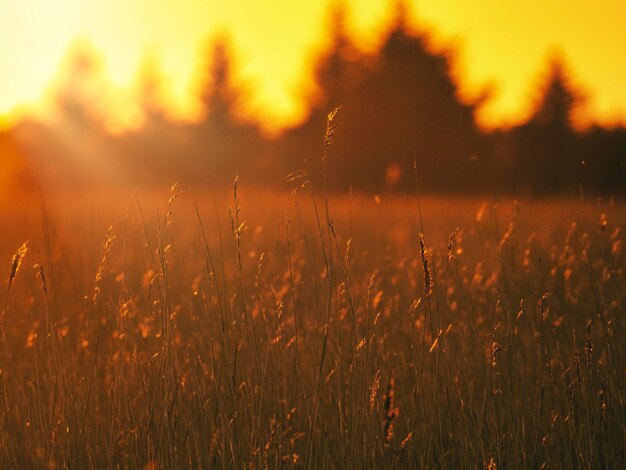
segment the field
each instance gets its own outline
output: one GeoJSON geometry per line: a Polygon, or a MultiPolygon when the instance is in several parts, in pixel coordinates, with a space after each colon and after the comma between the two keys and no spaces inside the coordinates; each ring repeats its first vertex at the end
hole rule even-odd
{"type": "Polygon", "coordinates": [[[0,461],[5,468],[396,468],[625,468],[625,254],[620,226],[626,219],[626,206],[611,200],[500,200],[473,198],[330,196],[308,186],[295,193],[272,193],[242,184],[226,193],[184,187],[148,193],[52,194],[4,198],[0,258],[2,340],[0,352],[0,461]]]}

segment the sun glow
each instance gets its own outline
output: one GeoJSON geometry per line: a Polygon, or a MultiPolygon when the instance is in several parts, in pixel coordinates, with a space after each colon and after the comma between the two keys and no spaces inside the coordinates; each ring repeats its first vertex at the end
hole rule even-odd
{"type": "MultiPolygon", "coordinates": [[[[251,88],[246,108],[248,115],[260,116],[266,128],[275,129],[300,119],[305,111],[302,98],[310,84],[310,60],[325,41],[328,4],[314,0],[257,2],[253,0],[217,1],[180,0],[174,4],[167,0],[138,0],[131,2],[114,0],[83,2],[76,0],[0,0],[0,62],[3,66],[0,82],[0,126],[6,127],[24,115],[49,108],[52,84],[69,45],[79,37],[87,38],[103,58],[103,67],[111,89],[118,97],[110,114],[121,117],[115,127],[136,125],[132,107],[136,97],[138,69],[147,55],[157,55],[167,93],[164,98],[171,115],[192,120],[198,111],[196,99],[198,72],[205,63],[204,57],[210,37],[220,31],[230,34],[234,43],[237,79],[251,88]]],[[[462,91],[468,97],[476,96],[487,88],[492,91],[490,99],[479,115],[480,122],[487,126],[517,122],[527,114],[533,87],[550,51],[559,50],[566,59],[577,82],[591,97],[587,104],[589,118],[604,123],[626,122],[626,91],[620,81],[626,71],[626,59],[619,49],[626,41],[626,3],[611,0],[597,4],[559,0],[546,3],[536,0],[520,3],[475,0],[419,1],[411,12],[411,23],[434,33],[435,46],[456,49],[456,66],[462,91]]],[[[350,15],[349,27],[359,45],[370,50],[375,47],[392,15],[394,0],[352,0],[347,3],[350,15]]]]}

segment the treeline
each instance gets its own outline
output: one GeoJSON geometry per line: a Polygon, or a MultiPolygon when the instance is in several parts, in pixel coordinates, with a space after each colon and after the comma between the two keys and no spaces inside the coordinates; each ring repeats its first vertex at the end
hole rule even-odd
{"type": "Polygon", "coordinates": [[[583,130],[574,128],[574,120],[585,100],[573,85],[565,63],[556,57],[550,63],[533,112],[526,123],[510,129],[485,132],[476,125],[475,114],[488,95],[470,101],[461,99],[452,73],[453,53],[432,51],[427,34],[413,31],[405,23],[401,6],[377,53],[368,55],[356,49],[345,29],[345,10],[337,7],[329,24],[330,46],[315,60],[313,71],[317,91],[306,98],[310,112],[305,121],[273,138],[265,136],[258,121],[238,115],[247,93],[233,80],[233,55],[227,37],[215,41],[210,51],[205,82],[199,94],[204,113],[198,122],[173,122],[159,98],[161,84],[155,74],[144,74],[141,105],[144,124],[138,129],[116,135],[109,133],[93,109],[98,86],[96,66],[86,53],[74,58],[58,91],[56,103],[60,117],[53,126],[26,121],[0,140],[18,142],[21,152],[40,177],[72,184],[98,182],[138,185],[177,181],[199,184],[229,184],[237,173],[251,184],[291,185],[318,176],[327,113],[339,105],[338,126],[330,152],[328,182],[332,189],[366,191],[413,191],[417,177],[421,190],[443,192],[473,192],[492,191],[538,195],[554,193],[614,193],[626,190],[626,130],[622,127],[609,129],[593,126],[583,130]],[[287,182],[287,174],[301,177],[287,182]]]}

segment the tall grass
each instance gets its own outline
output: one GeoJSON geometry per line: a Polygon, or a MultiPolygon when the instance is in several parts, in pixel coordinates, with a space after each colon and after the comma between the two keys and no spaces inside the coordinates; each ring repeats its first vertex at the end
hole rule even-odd
{"type": "Polygon", "coordinates": [[[293,467],[322,468],[406,467],[421,468],[624,468],[625,414],[624,280],[625,254],[618,224],[623,207],[586,205],[578,223],[562,229],[567,220],[538,215],[554,203],[525,202],[507,207],[486,204],[478,212],[456,207],[473,201],[439,204],[424,198],[422,224],[411,200],[335,198],[308,183],[292,195],[241,194],[237,184],[226,205],[203,193],[173,190],[162,209],[150,198],[137,198],[125,214],[95,210],[86,219],[75,213],[66,233],[51,221],[49,206],[41,223],[25,223],[16,244],[3,251],[7,285],[1,297],[3,330],[0,364],[0,461],[3,467],[45,468],[293,467]]]}

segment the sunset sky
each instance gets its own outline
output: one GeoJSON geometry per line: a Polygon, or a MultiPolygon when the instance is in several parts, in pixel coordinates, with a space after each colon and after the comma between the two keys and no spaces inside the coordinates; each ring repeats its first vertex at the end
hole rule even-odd
{"type": "MultiPolygon", "coordinates": [[[[158,57],[168,91],[168,101],[175,115],[193,116],[198,69],[203,65],[210,37],[228,31],[233,39],[240,76],[254,86],[250,109],[257,109],[270,130],[302,117],[302,87],[310,83],[310,60],[324,43],[329,3],[317,0],[230,0],[54,0],[0,0],[0,126],[6,126],[27,112],[40,112],[44,110],[69,45],[79,38],[86,39],[101,56],[105,72],[121,103],[127,103],[137,87],[138,69],[147,57],[158,57]]],[[[495,92],[480,116],[481,122],[488,126],[512,123],[523,118],[549,55],[556,51],[564,56],[579,86],[590,95],[589,118],[604,123],[626,122],[626,88],[623,81],[626,76],[626,3],[622,0],[566,0],[504,2],[497,0],[421,0],[406,2],[410,7],[410,25],[433,32],[437,47],[456,47],[460,86],[467,96],[476,95],[488,85],[495,92]]],[[[358,45],[367,50],[373,50],[393,15],[394,0],[350,0],[348,4],[350,27],[358,45]]],[[[121,104],[120,115],[133,113],[121,104]]]]}

